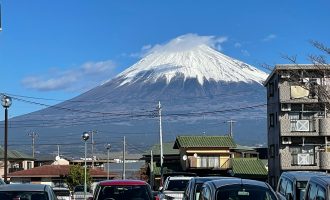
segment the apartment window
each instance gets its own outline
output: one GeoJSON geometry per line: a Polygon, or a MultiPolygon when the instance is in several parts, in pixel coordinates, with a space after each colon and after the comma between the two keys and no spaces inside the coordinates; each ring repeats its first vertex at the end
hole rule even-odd
{"type": "Polygon", "coordinates": [[[275,123],[277,126],[278,122],[278,113],[276,111],[275,118],[275,123]]]}
{"type": "Polygon", "coordinates": [[[27,169],[31,169],[32,167],[32,162],[27,162],[27,169]]]}
{"type": "Polygon", "coordinates": [[[273,84],[272,82],[268,84],[268,93],[269,97],[273,97],[274,95],[274,82],[273,84]]]}
{"type": "Polygon", "coordinates": [[[270,158],[274,158],[275,154],[275,145],[273,144],[269,146],[269,156],[270,158]]]}
{"type": "Polygon", "coordinates": [[[313,146],[303,146],[301,147],[292,147],[291,146],[290,151],[292,158],[291,164],[293,165],[297,165],[301,166],[305,165],[307,166],[311,165],[315,165],[315,147],[313,146]]]}
{"type": "Polygon", "coordinates": [[[272,113],[273,114],[269,114],[269,127],[274,127],[274,114],[272,113]]]}

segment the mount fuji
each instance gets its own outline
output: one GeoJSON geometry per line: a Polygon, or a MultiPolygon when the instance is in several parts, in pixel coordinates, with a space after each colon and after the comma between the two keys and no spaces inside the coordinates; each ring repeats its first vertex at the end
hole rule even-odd
{"type": "MultiPolygon", "coordinates": [[[[143,152],[151,145],[159,142],[159,119],[156,107],[160,101],[162,108],[162,125],[164,141],[173,141],[177,135],[190,135],[194,134],[219,135],[229,134],[227,120],[235,120],[234,129],[234,138],[237,143],[248,145],[264,144],[266,140],[266,109],[265,105],[266,95],[262,82],[267,78],[268,74],[252,66],[223,54],[206,43],[197,43],[193,45],[186,45],[185,36],[181,36],[160,47],[151,49],[147,55],[115,77],[92,89],[72,99],[42,110],[13,118],[10,127],[12,143],[22,139],[22,132],[28,128],[40,134],[37,143],[39,151],[57,151],[56,144],[60,144],[62,153],[74,154],[84,149],[80,140],[81,133],[87,130],[95,130],[94,140],[96,152],[103,152],[105,143],[111,143],[114,150],[121,150],[123,135],[126,137],[129,152],[143,152]]],[[[22,145],[18,147],[26,150],[31,147],[22,145]]]]}

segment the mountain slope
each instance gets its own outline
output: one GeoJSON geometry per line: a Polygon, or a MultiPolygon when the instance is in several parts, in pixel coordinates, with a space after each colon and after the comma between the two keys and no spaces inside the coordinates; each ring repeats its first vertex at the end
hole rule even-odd
{"type": "MultiPolygon", "coordinates": [[[[184,49],[178,47],[170,50],[158,48],[114,78],[72,99],[42,110],[12,119],[12,131],[13,139],[21,138],[22,130],[28,128],[34,130],[46,141],[50,142],[57,138],[59,143],[63,144],[67,142],[79,140],[81,133],[88,130],[97,130],[94,140],[100,142],[94,151],[103,151],[103,143],[110,142],[115,143],[114,149],[120,150],[122,136],[127,135],[127,141],[132,145],[130,151],[137,151],[158,141],[158,119],[155,114],[157,102],[161,100],[163,119],[164,141],[174,140],[176,135],[205,134],[222,135],[228,133],[228,126],[224,122],[229,119],[237,120],[234,130],[236,139],[242,144],[249,144],[264,143],[266,138],[265,117],[265,89],[261,84],[266,78],[267,74],[249,65],[225,55],[204,44],[200,44],[184,49]]],[[[72,149],[72,145],[69,143],[63,147],[66,152],[74,153],[77,149],[72,149]]],[[[38,147],[44,149],[57,148],[45,145],[38,147]]]]}
{"type": "Polygon", "coordinates": [[[117,76],[122,79],[120,86],[129,83],[133,83],[141,79],[145,82],[156,82],[157,80],[165,78],[167,84],[174,78],[178,76],[182,76],[184,80],[191,78],[196,78],[201,85],[203,85],[205,80],[210,81],[212,80],[217,82],[221,81],[226,82],[243,82],[247,83],[254,82],[260,83],[267,78],[267,74],[247,64],[227,56],[219,52],[206,45],[202,44],[191,49],[183,51],[173,52],[155,52],[142,59],[131,67],[127,69],[117,76]]]}

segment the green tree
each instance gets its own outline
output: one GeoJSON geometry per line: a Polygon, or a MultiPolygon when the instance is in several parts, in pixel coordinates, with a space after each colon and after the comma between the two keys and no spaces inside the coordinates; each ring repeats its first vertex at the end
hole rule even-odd
{"type": "MultiPolygon", "coordinates": [[[[82,166],[78,165],[71,165],[69,171],[68,175],[65,180],[70,190],[73,190],[75,186],[80,185],[84,185],[84,169],[82,166]]],[[[87,169],[86,177],[87,181],[87,187],[90,187],[92,181],[90,176],[89,169],[87,169]]]]}

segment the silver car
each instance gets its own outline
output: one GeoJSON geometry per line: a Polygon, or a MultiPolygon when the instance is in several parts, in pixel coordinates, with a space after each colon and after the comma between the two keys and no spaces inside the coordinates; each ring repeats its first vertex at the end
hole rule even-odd
{"type": "Polygon", "coordinates": [[[58,187],[54,187],[53,190],[56,195],[58,200],[71,200],[71,193],[69,189],[67,188],[58,187]]]}
{"type": "Polygon", "coordinates": [[[25,200],[57,200],[57,198],[51,187],[49,185],[35,184],[7,184],[0,187],[0,199],[3,200],[10,200],[14,199],[25,200]]]}

